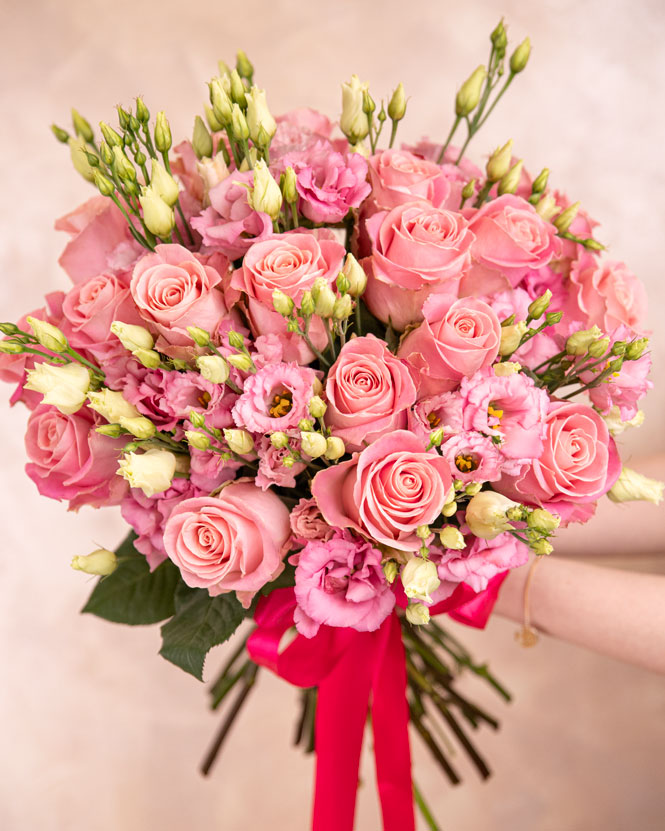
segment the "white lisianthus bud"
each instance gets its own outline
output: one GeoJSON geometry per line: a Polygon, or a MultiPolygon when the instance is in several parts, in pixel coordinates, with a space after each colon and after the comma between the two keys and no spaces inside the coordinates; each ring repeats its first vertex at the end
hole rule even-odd
{"type": "Polygon", "coordinates": [[[551,543],[547,540],[543,538],[539,538],[531,543],[530,547],[533,553],[539,556],[545,556],[551,554],[554,549],[551,543]]]}
{"type": "Polygon", "coordinates": [[[172,207],[176,204],[179,196],[179,188],[177,183],[160,162],[153,158],[152,163],[150,185],[154,192],[168,205],[172,207]]]}
{"type": "Polygon", "coordinates": [[[138,197],[143,213],[143,219],[148,230],[157,236],[165,239],[169,237],[175,225],[175,215],[174,211],[159,195],[159,194],[149,186],[142,188],[142,194],[138,197]]]}
{"type": "Polygon", "coordinates": [[[413,625],[426,625],[430,620],[430,613],[428,607],[420,603],[416,603],[414,604],[409,604],[406,609],[405,613],[407,621],[413,625]]]}
{"type": "Polygon", "coordinates": [[[440,585],[440,581],[435,563],[418,556],[413,556],[402,569],[401,578],[405,593],[408,598],[428,603],[432,602],[431,595],[440,585]]]}
{"type": "Polygon", "coordinates": [[[447,549],[456,550],[462,550],[467,546],[463,535],[457,527],[449,525],[444,527],[439,534],[439,538],[442,546],[447,549]]]}
{"type": "Polygon", "coordinates": [[[205,415],[194,410],[191,410],[189,414],[189,420],[192,425],[197,428],[205,426],[205,415]]]}
{"type": "Polygon", "coordinates": [[[247,105],[247,120],[250,136],[253,143],[259,146],[262,144],[259,138],[261,127],[270,141],[276,132],[277,127],[276,123],[267,105],[265,90],[253,86],[250,91],[245,94],[247,105]]]}
{"type": "Polygon", "coordinates": [[[353,74],[349,83],[342,83],[342,112],[340,120],[340,128],[351,144],[357,144],[369,134],[369,121],[367,113],[363,110],[364,95],[368,88],[368,84],[360,82],[358,76],[353,74]]]}
{"type": "Polygon", "coordinates": [[[642,425],[646,414],[640,409],[632,419],[625,421],[622,420],[618,405],[613,405],[609,412],[603,415],[603,419],[607,425],[610,432],[613,436],[617,436],[624,432],[629,427],[638,427],[642,425]]]}
{"type": "Polygon", "coordinates": [[[111,390],[104,388],[96,392],[88,393],[89,407],[98,413],[110,423],[120,423],[121,418],[131,419],[139,417],[141,415],[135,406],[126,400],[121,392],[111,390]]]}
{"type": "Polygon", "coordinates": [[[304,453],[312,458],[317,458],[325,454],[327,450],[327,440],[322,434],[311,431],[303,431],[300,433],[301,439],[301,448],[304,453]]]}
{"type": "Polygon", "coordinates": [[[64,352],[68,346],[67,340],[63,332],[55,326],[47,322],[28,316],[26,319],[32,330],[40,345],[53,352],[58,353],[64,352]]]}
{"type": "Polygon", "coordinates": [[[491,491],[481,491],[472,498],[466,508],[465,520],[470,530],[474,535],[483,539],[491,540],[512,528],[505,512],[512,507],[520,505],[501,494],[491,491]]]}
{"type": "Polygon", "coordinates": [[[95,171],[88,161],[85,151],[87,149],[85,140],[81,137],[71,137],[68,142],[72,164],[78,173],[85,179],[90,182],[94,181],[95,177],[95,171]]]}
{"type": "Polygon", "coordinates": [[[160,366],[161,360],[160,354],[151,349],[137,349],[132,352],[133,356],[145,367],[149,369],[154,369],[160,366]]]}
{"type": "Polygon", "coordinates": [[[233,109],[233,104],[230,98],[230,83],[226,84],[229,88],[227,90],[221,78],[213,78],[209,85],[210,99],[215,117],[225,126],[231,125],[233,109]]]}
{"type": "Polygon", "coordinates": [[[113,321],[110,328],[112,333],[116,335],[121,342],[124,348],[131,352],[141,349],[148,350],[152,350],[154,343],[153,337],[147,329],[139,325],[127,324],[120,321],[113,321]]]}
{"type": "Polygon", "coordinates": [[[447,502],[444,506],[442,510],[442,515],[447,518],[454,516],[457,513],[458,507],[456,500],[451,502],[447,502]]]}
{"type": "Polygon", "coordinates": [[[348,253],[345,260],[343,271],[349,282],[348,293],[354,297],[360,297],[364,292],[367,285],[367,274],[352,253],[348,253]]]}
{"type": "Polygon", "coordinates": [[[284,173],[282,188],[284,199],[289,205],[295,204],[299,197],[297,190],[297,177],[294,168],[288,165],[284,173]]]}
{"type": "Polygon", "coordinates": [[[27,381],[24,385],[25,389],[41,393],[43,397],[43,403],[54,406],[64,414],[72,414],[80,409],[85,402],[90,385],[90,374],[87,368],[77,363],[72,363],[62,366],[56,366],[46,363],[40,363],[27,373],[27,381]]]}
{"type": "Polygon", "coordinates": [[[326,438],[326,445],[325,458],[329,460],[334,461],[342,457],[346,451],[344,443],[342,439],[335,436],[326,438]]]}
{"type": "Polygon", "coordinates": [[[469,496],[473,496],[480,492],[482,488],[482,483],[478,482],[471,482],[465,485],[464,490],[465,494],[469,496]]]}
{"type": "Polygon", "coordinates": [[[287,434],[280,431],[278,431],[271,434],[270,439],[272,446],[276,449],[281,449],[287,447],[289,443],[289,438],[287,434]]]}
{"type": "Polygon", "coordinates": [[[210,447],[210,438],[205,434],[197,431],[189,430],[185,432],[185,437],[189,445],[199,450],[204,451],[210,447]]]}
{"type": "Polygon", "coordinates": [[[521,321],[516,324],[509,326],[505,326],[501,327],[501,338],[499,350],[499,354],[503,356],[510,356],[519,346],[523,336],[527,330],[527,325],[525,321],[521,321]]]}
{"type": "Polygon", "coordinates": [[[250,203],[254,210],[268,214],[273,220],[277,219],[281,210],[283,197],[278,184],[273,177],[264,160],[258,160],[254,167],[254,184],[250,194],[250,203]]]}
{"type": "Polygon", "coordinates": [[[120,424],[104,424],[106,425],[101,425],[95,428],[95,432],[113,438],[117,438],[123,434],[123,431],[120,424]]]}
{"type": "Polygon", "coordinates": [[[480,100],[482,86],[487,75],[487,71],[483,65],[479,65],[469,77],[462,85],[456,96],[455,109],[457,117],[464,117],[470,114],[476,107],[480,100]]]}
{"type": "Polygon", "coordinates": [[[602,331],[595,325],[589,329],[577,331],[570,335],[567,340],[565,346],[565,350],[568,355],[580,357],[586,355],[590,346],[597,338],[602,337],[602,331]]]}
{"type": "Polygon", "coordinates": [[[223,384],[228,380],[230,373],[229,366],[222,356],[215,355],[208,356],[200,356],[196,358],[196,363],[202,377],[212,383],[219,384],[223,384]]]}
{"type": "Polygon", "coordinates": [[[187,326],[187,332],[198,347],[206,347],[210,342],[210,336],[208,332],[200,327],[192,326],[187,326]]]}
{"type": "Polygon", "coordinates": [[[528,513],[527,518],[527,526],[532,529],[544,534],[548,534],[554,531],[559,527],[561,520],[559,516],[553,514],[548,510],[540,508],[536,508],[528,513]]]}
{"type": "Polygon", "coordinates": [[[156,432],[156,427],[148,418],[141,416],[132,418],[120,417],[118,421],[120,426],[139,439],[145,440],[153,437],[156,432]]]}
{"type": "Polygon", "coordinates": [[[486,167],[486,171],[489,181],[493,182],[497,182],[503,178],[509,171],[512,158],[512,150],[513,142],[511,138],[507,143],[495,150],[489,158],[486,167]]]}
{"type": "Polygon", "coordinates": [[[396,578],[398,571],[397,563],[393,560],[388,560],[383,564],[383,568],[384,574],[388,583],[392,584],[396,578]]]}
{"type": "Polygon", "coordinates": [[[547,193],[543,195],[536,206],[536,212],[547,222],[561,210],[556,200],[552,194],[547,193]]]}
{"type": "Polygon", "coordinates": [[[205,158],[211,158],[213,153],[213,140],[202,118],[198,114],[195,118],[192,140],[192,147],[198,160],[205,158]]]}
{"type": "Polygon", "coordinates": [[[236,454],[241,455],[245,455],[251,453],[254,448],[254,441],[250,433],[242,429],[224,429],[224,437],[231,451],[236,454]]]}
{"type": "Polygon", "coordinates": [[[506,377],[518,373],[521,369],[521,365],[517,362],[501,362],[493,365],[493,370],[496,377],[506,377]]]}
{"type": "Polygon", "coordinates": [[[74,570],[79,570],[92,575],[107,576],[114,572],[117,567],[117,558],[115,553],[106,549],[98,549],[88,555],[82,556],[76,556],[72,559],[71,566],[74,570]]]}
{"type": "Polygon", "coordinates": [[[175,454],[169,451],[160,449],[151,449],[144,453],[138,454],[134,452],[126,453],[119,463],[118,474],[128,481],[131,487],[140,488],[147,497],[166,491],[171,485],[176,469],[177,460],[175,454]]]}
{"type": "Polygon", "coordinates": [[[250,356],[245,353],[235,353],[227,356],[226,361],[237,369],[244,372],[250,372],[253,368],[253,362],[250,356]]]}
{"type": "Polygon", "coordinates": [[[314,311],[316,315],[324,318],[328,318],[332,316],[335,305],[336,297],[325,278],[320,277],[315,280],[311,290],[314,303],[314,311]]]}
{"type": "Polygon", "coordinates": [[[333,308],[332,317],[336,320],[343,320],[347,318],[352,314],[353,308],[353,302],[351,297],[348,293],[339,297],[337,297],[334,303],[333,308]]]}
{"type": "Polygon", "coordinates": [[[310,415],[314,418],[322,418],[325,414],[327,409],[327,405],[320,396],[316,395],[309,400],[308,407],[310,415]]]}
{"type": "Polygon", "coordinates": [[[439,447],[442,443],[444,438],[445,432],[444,428],[441,427],[431,432],[429,440],[428,447],[439,447]]]}
{"type": "Polygon", "coordinates": [[[645,476],[629,468],[623,467],[619,477],[607,495],[614,502],[622,502],[640,500],[659,504],[663,497],[664,483],[645,476]]]}
{"type": "Polygon", "coordinates": [[[274,289],[272,295],[272,300],[273,308],[281,315],[285,317],[290,317],[293,311],[295,305],[293,299],[279,289],[274,289]]]}

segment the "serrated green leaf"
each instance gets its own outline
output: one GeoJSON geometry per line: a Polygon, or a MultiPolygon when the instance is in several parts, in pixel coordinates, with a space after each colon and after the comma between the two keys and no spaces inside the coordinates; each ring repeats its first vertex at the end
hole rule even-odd
{"type": "Polygon", "coordinates": [[[117,550],[118,567],[112,574],[99,580],[81,613],[89,613],[110,621],[132,625],[147,625],[159,622],[172,616],[175,612],[174,596],[177,588],[182,582],[178,569],[169,559],[151,573],[146,558],[135,549],[133,543],[136,535],[131,533],[117,550]]]}
{"type": "Polygon", "coordinates": [[[207,591],[199,589],[192,592],[188,596],[179,594],[178,605],[175,616],[161,627],[163,643],[160,653],[164,658],[201,680],[206,655],[211,648],[226,641],[235,631],[247,614],[234,595],[227,594],[211,597],[207,591]]]}

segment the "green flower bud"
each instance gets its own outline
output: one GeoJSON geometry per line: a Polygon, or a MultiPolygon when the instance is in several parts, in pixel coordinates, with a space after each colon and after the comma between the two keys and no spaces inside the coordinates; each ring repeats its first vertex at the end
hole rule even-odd
{"type": "Polygon", "coordinates": [[[633,341],[626,346],[625,356],[627,360],[638,360],[645,352],[649,342],[649,338],[640,338],[633,341]]]}
{"type": "Polygon", "coordinates": [[[550,194],[544,194],[536,205],[536,211],[546,222],[553,218],[559,211],[559,207],[554,197],[550,194]]]}
{"type": "Polygon", "coordinates": [[[158,352],[151,349],[137,349],[132,352],[133,356],[145,367],[149,369],[153,369],[158,368],[161,364],[161,358],[158,352]]]}
{"type": "Polygon", "coordinates": [[[274,289],[272,295],[272,303],[275,310],[284,317],[291,317],[295,305],[293,299],[280,290],[278,289],[274,289]]]}
{"type": "Polygon", "coordinates": [[[206,120],[211,131],[212,132],[218,132],[222,130],[224,126],[222,122],[217,118],[213,109],[207,105],[204,105],[206,120]]]}
{"type": "Polygon", "coordinates": [[[2,322],[0,325],[0,333],[9,336],[17,334],[19,332],[19,328],[14,323],[8,322],[2,322]]]}
{"type": "Polygon", "coordinates": [[[350,287],[350,282],[344,273],[340,272],[336,279],[336,286],[339,293],[343,295],[347,293],[350,287]]]}
{"type": "Polygon", "coordinates": [[[605,337],[594,341],[589,345],[588,352],[589,356],[597,359],[602,357],[605,354],[609,347],[610,341],[609,337],[605,337]]]}
{"type": "Polygon", "coordinates": [[[230,450],[237,455],[246,455],[252,452],[254,448],[254,441],[251,435],[248,431],[241,429],[224,429],[223,433],[230,450]]]}
{"type": "Polygon", "coordinates": [[[471,482],[465,486],[464,493],[469,496],[474,496],[479,493],[482,488],[482,483],[476,482],[471,482]]]}
{"type": "Polygon", "coordinates": [[[369,133],[369,120],[364,108],[364,94],[367,89],[367,84],[360,81],[357,75],[352,75],[350,82],[342,84],[342,112],[340,120],[340,128],[351,144],[355,145],[362,141],[369,133]]]}
{"type": "MultiPolygon", "coordinates": [[[[250,202],[254,210],[268,214],[275,221],[281,212],[283,196],[279,186],[272,175],[264,160],[258,160],[254,167],[254,185],[250,193],[250,202]]],[[[235,105],[234,112],[241,112],[235,105]]]]}
{"type": "Polygon", "coordinates": [[[298,429],[302,431],[309,432],[314,430],[314,421],[310,418],[302,418],[298,423],[298,429]]]}
{"type": "Polygon", "coordinates": [[[71,110],[72,122],[76,135],[82,137],[87,143],[94,143],[94,133],[90,124],[84,117],[80,115],[76,109],[72,108],[71,110]]]}
{"type": "Polygon", "coordinates": [[[255,145],[265,148],[269,146],[270,142],[276,131],[277,125],[267,105],[265,90],[253,87],[246,95],[247,107],[247,120],[250,136],[255,145]]]}
{"type": "Polygon", "coordinates": [[[558,324],[562,320],[563,316],[563,312],[560,311],[555,313],[547,313],[546,318],[546,322],[547,326],[552,326],[558,324]]]}
{"type": "Polygon", "coordinates": [[[323,277],[319,277],[315,281],[312,287],[311,291],[315,306],[314,309],[316,315],[325,318],[331,318],[337,297],[330,287],[327,281],[323,277]]]}
{"type": "Polygon", "coordinates": [[[254,67],[243,50],[238,50],[237,54],[236,67],[238,73],[241,77],[246,79],[251,84],[254,71],[254,67]]]}
{"type": "Polygon", "coordinates": [[[218,78],[214,78],[209,85],[210,99],[215,117],[223,126],[230,126],[232,121],[233,105],[228,93],[224,88],[218,78]]]}
{"type": "Polygon", "coordinates": [[[95,432],[105,436],[113,438],[117,438],[121,436],[124,431],[120,424],[116,423],[112,424],[106,424],[95,428],[95,432]]]}
{"type": "Polygon", "coordinates": [[[286,168],[286,169],[283,175],[282,191],[285,202],[290,205],[296,203],[298,199],[298,195],[296,187],[296,175],[294,169],[290,166],[286,168]]]}
{"type": "Polygon", "coordinates": [[[601,251],[605,250],[605,246],[601,243],[596,240],[590,238],[585,240],[584,240],[583,244],[586,249],[597,251],[601,251]]]}
{"type": "Polygon", "coordinates": [[[206,347],[210,342],[210,336],[208,332],[200,327],[188,326],[187,331],[190,336],[197,346],[202,347],[206,347]]]}
{"type": "Polygon", "coordinates": [[[122,138],[118,133],[105,122],[100,122],[100,126],[104,139],[110,147],[122,147],[123,143],[122,138]]]}
{"type": "Polygon", "coordinates": [[[326,450],[324,455],[326,459],[334,461],[342,457],[346,451],[345,445],[343,441],[340,437],[333,436],[326,439],[326,450]]]}
{"type": "Polygon", "coordinates": [[[528,313],[529,317],[535,320],[539,319],[546,311],[550,304],[552,296],[552,293],[548,288],[544,293],[530,304],[528,308],[528,313]]]}
{"type": "Polygon", "coordinates": [[[536,508],[528,513],[527,518],[527,526],[531,529],[535,530],[543,534],[549,534],[556,530],[559,526],[561,521],[560,517],[553,514],[546,509],[536,508]]]}
{"type": "Polygon", "coordinates": [[[489,158],[486,167],[486,171],[489,181],[496,182],[500,181],[508,172],[510,168],[512,156],[513,140],[511,139],[502,146],[496,149],[489,158]]]}
{"type": "Polygon", "coordinates": [[[455,109],[457,117],[464,117],[470,114],[477,106],[480,100],[482,86],[487,74],[485,67],[480,64],[462,85],[456,96],[455,109]]]}
{"type": "Polygon", "coordinates": [[[120,321],[113,321],[110,328],[111,332],[116,335],[126,350],[133,352],[138,349],[142,349],[151,350],[154,345],[154,340],[150,332],[145,328],[139,325],[127,324],[120,321]]]}
{"type": "Polygon", "coordinates": [[[313,418],[323,418],[327,409],[327,405],[319,395],[314,395],[308,403],[308,411],[313,418]]]}
{"type": "Polygon", "coordinates": [[[343,269],[343,273],[348,280],[348,285],[347,292],[353,297],[360,297],[364,292],[367,285],[367,275],[362,267],[353,254],[348,253],[346,257],[343,269]]]}
{"type": "Polygon", "coordinates": [[[246,141],[249,137],[249,130],[245,116],[237,103],[233,103],[232,111],[231,128],[234,136],[236,139],[246,141]]]}
{"type": "Polygon", "coordinates": [[[112,196],[115,191],[115,186],[112,180],[103,174],[98,170],[94,170],[94,183],[102,195],[108,197],[112,196]]]}
{"type": "Polygon", "coordinates": [[[492,32],[490,36],[490,40],[494,47],[500,54],[504,54],[507,46],[507,37],[503,21],[502,19],[492,32]]]}
{"type": "Polygon", "coordinates": [[[230,93],[232,101],[241,108],[245,109],[247,105],[245,91],[245,87],[237,70],[233,69],[230,76],[231,82],[230,93]]]}
{"type": "Polygon", "coordinates": [[[513,75],[520,73],[525,69],[529,59],[531,48],[530,39],[527,37],[514,51],[510,59],[510,70],[513,75]]]}
{"type": "Polygon", "coordinates": [[[206,356],[200,356],[196,358],[196,363],[200,373],[203,378],[215,384],[223,384],[228,380],[230,373],[228,365],[224,358],[218,355],[208,355],[206,356]]]}
{"type": "Polygon", "coordinates": [[[311,291],[304,292],[302,297],[300,311],[300,315],[305,318],[310,317],[314,312],[314,303],[311,291]]]}
{"type": "Polygon", "coordinates": [[[205,426],[205,417],[203,413],[198,412],[194,410],[191,410],[189,416],[189,420],[193,427],[197,428],[201,428],[205,426]]]}
{"type": "Polygon", "coordinates": [[[196,155],[199,160],[203,158],[211,158],[213,153],[213,145],[212,138],[201,117],[197,115],[195,119],[192,142],[192,146],[196,155]]]}
{"type": "Polygon", "coordinates": [[[515,505],[508,508],[505,513],[507,519],[513,522],[517,522],[524,521],[527,516],[527,510],[521,505],[515,505]]]}
{"type": "Polygon", "coordinates": [[[51,129],[57,140],[62,143],[68,143],[70,137],[66,130],[59,127],[55,124],[51,124],[51,129]]]}
{"type": "Polygon", "coordinates": [[[131,114],[124,109],[121,105],[117,105],[116,108],[118,114],[118,118],[120,126],[125,132],[130,128],[131,114]]]}
{"type": "Polygon", "coordinates": [[[119,425],[137,438],[143,440],[151,439],[156,433],[156,427],[149,419],[143,416],[140,416],[131,418],[119,417],[119,425]]]}
{"type": "Polygon", "coordinates": [[[580,357],[586,355],[589,347],[593,341],[602,336],[603,332],[595,325],[587,330],[580,330],[570,335],[566,341],[565,350],[568,355],[572,355],[580,357]]]}
{"type": "Polygon", "coordinates": [[[457,527],[448,525],[444,527],[439,534],[439,538],[442,546],[447,549],[456,550],[462,550],[467,546],[463,535],[457,527]]]}
{"type": "Polygon", "coordinates": [[[578,201],[567,208],[552,220],[553,223],[559,233],[567,232],[579,211],[581,203],[578,201]]]}
{"type": "Polygon", "coordinates": [[[300,432],[301,442],[301,446],[302,452],[314,459],[319,457],[325,454],[327,450],[327,441],[325,437],[318,432],[306,431],[300,432]]]}
{"type": "Polygon", "coordinates": [[[523,160],[518,160],[501,179],[498,186],[498,191],[499,195],[510,194],[515,193],[519,185],[521,179],[523,164],[523,160]]]}
{"type": "Polygon", "coordinates": [[[123,181],[135,181],[137,177],[135,168],[127,157],[122,148],[117,145],[113,147],[113,154],[114,158],[113,165],[118,176],[123,181]]]}
{"type": "Polygon", "coordinates": [[[85,179],[90,182],[94,182],[96,170],[91,165],[88,159],[88,153],[86,149],[86,144],[83,138],[79,137],[75,138],[71,137],[68,142],[72,164],[77,172],[85,179]]]}
{"type": "Polygon", "coordinates": [[[284,432],[278,431],[271,434],[270,439],[272,446],[276,449],[281,449],[287,447],[289,443],[289,437],[284,432]]]}
{"type": "Polygon", "coordinates": [[[229,346],[234,349],[241,350],[245,347],[244,337],[240,334],[234,330],[229,330],[228,337],[229,346]]]}
{"type": "Polygon", "coordinates": [[[159,237],[165,239],[169,237],[175,226],[175,214],[173,208],[165,202],[151,186],[142,188],[141,194],[138,198],[142,209],[144,222],[149,231],[159,237]]]}
{"type": "Polygon", "coordinates": [[[388,583],[391,584],[394,582],[397,576],[398,570],[397,563],[393,560],[387,560],[383,565],[383,569],[385,577],[388,583]]]}
{"type": "Polygon", "coordinates": [[[462,198],[464,202],[472,197],[475,192],[476,180],[477,179],[473,178],[466,184],[462,190],[462,198]]]}
{"type": "Polygon", "coordinates": [[[210,438],[205,434],[197,431],[189,430],[185,432],[185,437],[189,445],[199,450],[204,451],[209,449],[211,443],[210,438]]]}
{"type": "Polygon", "coordinates": [[[625,355],[628,343],[625,341],[617,341],[612,345],[611,354],[614,356],[621,356],[625,355]]]}
{"type": "Polygon", "coordinates": [[[457,503],[453,501],[444,505],[442,512],[443,516],[448,518],[455,515],[458,509],[457,503]]]}
{"type": "Polygon", "coordinates": [[[254,370],[254,365],[250,356],[245,353],[236,353],[227,357],[227,362],[240,371],[245,372],[250,372],[254,370]]]}
{"type": "Polygon", "coordinates": [[[100,156],[104,164],[110,167],[113,163],[114,159],[113,153],[110,146],[103,140],[100,144],[100,156]]]}
{"type": "Polygon", "coordinates": [[[157,113],[154,132],[155,144],[156,149],[161,153],[166,153],[172,147],[172,138],[170,126],[163,110],[157,113]]]}
{"type": "Polygon", "coordinates": [[[53,352],[58,353],[64,352],[68,347],[68,342],[63,332],[55,326],[49,323],[30,316],[29,315],[26,319],[32,330],[40,345],[53,352]]]}
{"type": "Polygon", "coordinates": [[[353,302],[351,296],[347,294],[337,298],[334,303],[332,315],[333,319],[338,320],[343,320],[349,317],[353,311],[353,302]]]}
{"type": "Polygon", "coordinates": [[[99,549],[86,556],[76,556],[72,559],[71,566],[74,570],[80,570],[87,574],[103,576],[107,576],[113,573],[117,567],[117,558],[115,553],[109,550],[103,549],[99,549]]]}
{"type": "Polygon", "coordinates": [[[547,540],[543,538],[539,538],[530,544],[530,547],[534,554],[541,556],[545,556],[551,554],[553,550],[553,546],[547,540]]]}
{"type": "Polygon", "coordinates": [[[425,524],[419,525],[416,529],[416,536],[423,540],[428,539],[432,534],[431,530],[429,526],[425,524]]]}
{"type": "Polygon", "coordinates": [[[438,447],[442,444],[444,436],[444,428],[438,428],[438,429],[430,433],[429,443],[429,447],[438,447]]]}
{"type": "Polygon", "coordinates": [[[610,362],[607,368],[612,375],[617,375],[620,371],[622,367],[624,358],[619,357],[614,360],[610,362]]]}
{"type": "Polygon", "coordinates": [[[549,177],[550,171],[548,168],[544,168],[538,176],[532,183],[532,194],[540,194],[546,189],[549,177]]]}
{"type": "Polygon", "coordinates": [[[393,93],[388,106],[388,115],[391,119],[393,121],[397,122],[404,118],[406,110],[406,101],[404,88],[401,81],[393,93]]]}
{"type": "Polygon", "coordinates": [[[150,117],[150,113],[143,100],[139,95],[136,100],[136,117],[140,123],[144,124],[148,123],[150,117]]]}

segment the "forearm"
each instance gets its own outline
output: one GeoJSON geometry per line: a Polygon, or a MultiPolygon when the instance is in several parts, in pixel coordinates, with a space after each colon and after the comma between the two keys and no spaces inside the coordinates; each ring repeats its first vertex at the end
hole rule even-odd
{"type": "MultiPolygon", "coordinates": [[[[629,572],[595,566],[552,556],[539,563],[531,583],[529,604],[532,624],[537,630],[621,660],[665,674],[665,576],[629,572]]],[[[524,590],[529,566],[511,572],[502,587],[496,607],[496,612],[521,624],[524,616],[524,590]]]]}

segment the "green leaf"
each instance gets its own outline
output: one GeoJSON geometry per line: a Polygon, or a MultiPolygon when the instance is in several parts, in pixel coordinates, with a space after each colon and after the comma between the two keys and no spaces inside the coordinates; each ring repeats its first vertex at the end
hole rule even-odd
{"type": "Polygon", "coordinates": [[[178,594],[176,612],[175,616],[161,627],[163,643],[160,653],[164,658],[202,681],[205,657],[211,648],[226,641],[235,631],[247,614],[234,595],[228,594],[211,597],[206,590],[197,589],[178,594]]]}
{"type": "Polygon", "coordinates": [[[99,580],[81,613],[89,613],[110,621],[132,625],[146,625],[156,623],[173,615],[175,611],[175,591],[182,582],[179,569],[168,559],[151,573],[145,556],[136,551],[133,544],[136,535],[132,532],[117,550],[118,567],[112,574],[99,580]]]}

